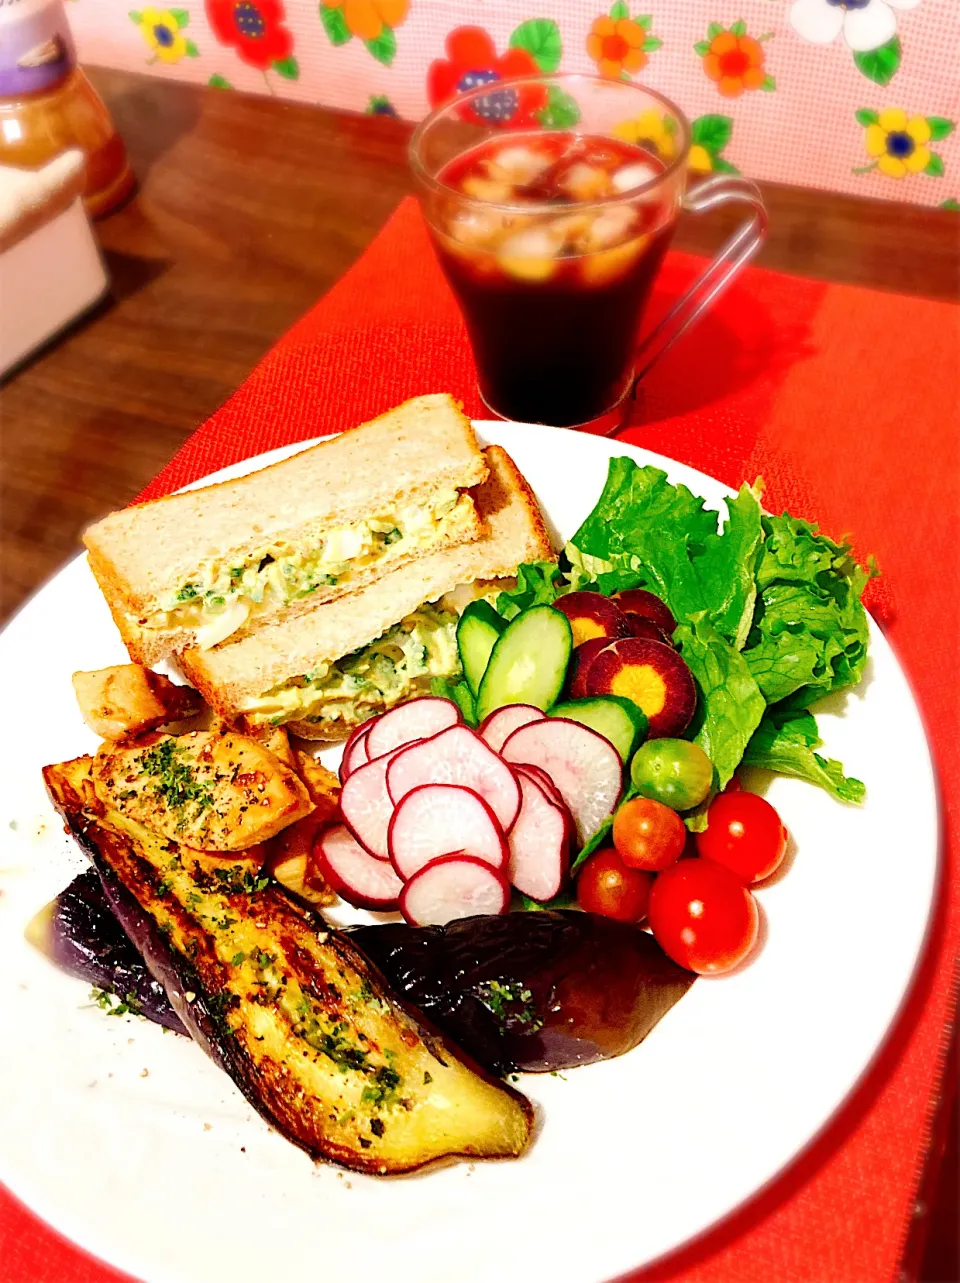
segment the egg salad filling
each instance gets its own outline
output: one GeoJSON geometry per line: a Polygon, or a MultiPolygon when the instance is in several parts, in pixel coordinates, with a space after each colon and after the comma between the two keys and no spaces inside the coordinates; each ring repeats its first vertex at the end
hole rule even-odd
{"type": "Polygon", "coordinates": [[[332,732],[354,724],[428,689],[431,678],[457,676],[461,670],[456,638],[458,613],[444,608],[442,603],[426,604],[383,634],[380,638],[357,651],[334,662],[320,664],[314,671],[289,680],[246,704],[242,710],[250,724],[279,724],[296,720],[330,724],[332,732]]]}
{"type": "Polygon", "coordinates": [[[206,650],[232,635],[257,613],[310,596],[322,586],[347,585],[360,571],[380,562],[395,561],[415,549],[421,551],[471,523],[474,512],[472,498],[455,490],[441,492],[429,504],[407,506],[340,527],[328,528],[300,547],[283,541],[269,544],[240,564],[216,561],[203,566],[195,579],[186,583],[161,602],[162,611],[138,622],[143,628],[193,627],[197,629],[196,646],[206,650]]]}

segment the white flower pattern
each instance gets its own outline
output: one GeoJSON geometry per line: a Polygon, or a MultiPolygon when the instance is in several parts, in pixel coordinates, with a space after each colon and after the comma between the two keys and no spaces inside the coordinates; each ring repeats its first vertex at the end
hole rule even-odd
{"type": "Polygon", "coordinates": [[[841,33],[848,47],[855,53],[871,51],[887,43],[897,35],[896,10],[908,10],[917,6],[921,0],[795,0],[790,11],[790,23],[802,38],[812,43],[825,44],[833,42],[841,33]]]}

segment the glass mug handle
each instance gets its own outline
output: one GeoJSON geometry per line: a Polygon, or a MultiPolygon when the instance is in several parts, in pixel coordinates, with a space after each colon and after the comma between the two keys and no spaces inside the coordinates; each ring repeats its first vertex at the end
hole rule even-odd
{"type": "Polygon", "coordinates": [[[760,191],[753,182],[739,177],[717,176],[700,183],[686,194],[681,208],[698,215],[728,203],[744,203],[753,210],[697,280],[637,348],[633,388],[655,363],[729,285],[740,270],[760,247],[766,235],[768,220],[760,191]]]}

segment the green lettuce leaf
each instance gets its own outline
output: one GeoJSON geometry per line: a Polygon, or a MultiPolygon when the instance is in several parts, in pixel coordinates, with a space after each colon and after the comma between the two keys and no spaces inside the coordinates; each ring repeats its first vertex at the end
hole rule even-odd
{"type": "Polygon", "coordinates": [[[570,584],[565,581],[558,565],[553,562],[522,563],[517,569],[517,587],[500,593],[495,603],[495,608],[500,615],[509,621],[526,609],[539,605],[552,605],[557,597],[570,590],[570,584]]]}
{"type": "Polygon", "coordinates": [[[813,751],[821,743],[815,719],[809,712],[770,708],[746,748],[744,763],[805,780],[823,788],[838,800],[858,804],[863,802],[866,792],[864,784],[857,779],[845,776],[841,762],[834,759],[826,759],[813,751]]]}
{"type": "Polygon", "coordinates": [[[765,700],[741,653],[704,619],[698,618],[690,624],[680,624],[673,637],[699,688],[699,703],[694,740],[705,752],[714,765],[716,790],[725,787],[742,759],[747,745],[760,723],[766,708],[765,700]]]}
{"type": "Polygon", "coordinates": [[[744,655],[768,703],[777,703],[789,697],[793,708],[802,708],[826,694],[855,684],[860,679],[867,659],[868,637],[867,615],[859,599],[870,576],[852,557],[849,545],[838,544],[818,533],[814,525],[786,515],[764,519],[765,543],[756,578],[760,592],[744,655]]]}
{"type": "Polygon", "coordinates": [[[727,501],[728,516],[722,530],[718,530],[718,514],[705,510],[703,501],[682,485],[672,486],[661,469],[639,466],[628,458],[615,458],[610,461],[607,481],[598,504],[570,541],[565,553],[582,588],[592,578],[606,594],[632,587],[644,587],[665,601],[679,622],[701,616],[738,649],[744,644],[752,622],[756,593],[756,568],[763,554],[763,531],[758,489],[744,485],[735,499],[727,501]]]}

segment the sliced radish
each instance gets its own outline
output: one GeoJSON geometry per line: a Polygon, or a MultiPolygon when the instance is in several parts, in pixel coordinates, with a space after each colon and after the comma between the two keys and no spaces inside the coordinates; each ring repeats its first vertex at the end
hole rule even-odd
{"type": "Polygon", "coordinates": [[[509,735],[522,726],[544,718],[545,714],[539,708],[525,704],[511,704],[498,709],[489,715],[479,727],[479,734],[492,750],[499,753],[509,735]]]}
{"type": "Polygon", "coordinates": [[[357,907],[382,910],[396,910],[403,885],[391,865],[370,855],[356,840],[344,825],[336,825],[326,829],[319,835],[314,849],[320,871],[331,887],[350,903],[357,907]]]}
{"type": "Polygon", "coordinates": [[[520,791],[515,775],[508,765],[472,731],[464,726],[454,726],[418,744],[397,750],[387,770],[387,788],[395,803],[399,803],[413,789],[426,784],[450,784],[466,787],[477,793],[489,804],[503,831],[508,832],[520,809],[520,791]]]}
{"type": "Polygon", "coordinates": [[[582,725],[565,718],[546,718],[541,722],[531,723],[515,731],[505,743],[502,753],[504,761],[537,765],[548,774],[561,794],[573,818],[579,843],[583,844],[612,812],[620,795],[622,783],[622,765],[618,752],[608,740],[582,725]]]}
{"type": "Polygon", "coordinates": [[[453,920],[478,915],[497,915],[505,913],[509,905],[510,889],[503,873],[480,860],[467,856],[449,855],[435,860],[422,868],[406,883],[400,895],[400,911],[409,923],[416,926],[443,925],[453,920]]]}
{"type": "Polygon", "coordinates": [[[400,746],[430,737],[461,722],[460,710],[453,701],[438,697],[424,696],[398,706],[380,717],[372,730],[367,746],[369,759],[373,760],[400,746]]]}
{"type": "Polygon", "coordinates": [[[394,806],[386,785],[386,772],[391,761],[404,750],[398,749],[358,767],[349,775],[341,790],[340,809],[345,823],[351,832],[371,856],[383,861],[389,861],[387,832],[394,806]]]}
{"type": "Polygon", "coordinates": [[[539,785],[547,795],[549,799],[557,805],[567,809],[562,795],[549,775],[541,767],[525,763],[514,764],[516,773],[525,775],[539,785]]]}
{"type": "Polygon", "coordinates": [[[557,895],[563,884],[568,868],[573,826],[567,807],[555,804],[540,785],[525,773],[520,773],[522,803],[519,816],[509,835],[510,861],[508,871],[509,880],[518,891],[538,901],[547,901],[557,895]]]}
{"type": "Polygon", "coordinates": [[[345,745],[339,772],[341,784],[344,784],[349,777],[359,766],[363,765],[369,760],[367,746],[368,737],[373,728],[373,720],[362,724],[352,732],[345,745]]]}
{"type": "Polygon", "coordinates": [[[415,788],[404,797],[395,810],[389,826],[388,839],[391,862],[401,879],[409,879],[421,868],[441,856],[453,853],[474,857],[500,870],[507,868],[508,848],[501,828],[488,804],[475,791],[459,786],[431,784],[415,788]]]}

